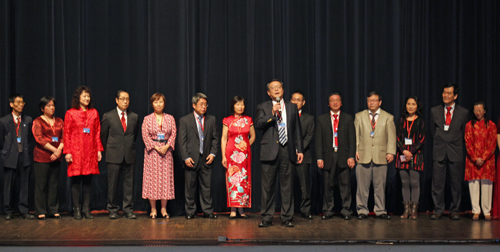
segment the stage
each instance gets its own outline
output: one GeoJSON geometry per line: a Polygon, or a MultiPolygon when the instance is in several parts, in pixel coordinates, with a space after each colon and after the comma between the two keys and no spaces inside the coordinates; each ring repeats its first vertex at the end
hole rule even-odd
{"type": "Polygon", "coordinates": [[[62,219],[32,220],[25,220],[16,215],[12,221],[6,221],[1,217],[0,246],[155,246],[233,246],[250,245],[254,246],[271,245],[366,245],[374,244],[385,245],[441,245],[474,244],[493,245],[500,244],[500,221],[471,220],[469,215],[462,215],[462,221],[453,221],[446,217],[437,221],[430,220],[426,213],[421,213],[417,221],[392,216],[393,220],[379,220],[372,216],[365,220],[356,220],[346,221],[337,216],[332,219],[323,221],[320,216],[314,216],[314,220],[305,220],[298,215],[294,217],[295,228],[287,228],[280,225],[279,216],[275,215],[272,226],[267,228],[259,228],[260,215],[251,213],[249,219],[229,219],[227,214],[219,214],[218,220],[206,219],[199,216],[189,221],[182,216],[176,216],[169,219],[149,219],[145,212],[137,213],[138,218],[134,220],[123,218],[109,220],[107,212],[95,213],[95,219],[91,220],[84,219],[80,221],[74,220],[70,214],[64,214],[62,219]]]}

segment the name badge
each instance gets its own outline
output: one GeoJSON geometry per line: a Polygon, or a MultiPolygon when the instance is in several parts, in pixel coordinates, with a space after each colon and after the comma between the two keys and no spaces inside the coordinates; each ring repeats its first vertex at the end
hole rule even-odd
{"type": "Polygon", "coordinates": [[[52,138],[52,142],[58,142],[58,137],[53,136],[52,138]]]}
{"type": "Polygon", "coordinates": [[[165,134],[163,133],[158,133],[157,135],[157,139],[160,140],[164,140],[165,138],[165,134]]]}
{"type": "Polygon", "coordinates": [[[412,145],[412,139],[408,138],[405,138],[405,145],[412,145]]]}
{"type": "Polygon", "coordinates": [[[444,125],[444,131],[448,131],[449,129],[449,125],[444,125]]]}
{"type": "Polygon", "coordinates": [[[370,133],[370,137],[372,137],[373,139],[374,135],[374,131],[371,131],[370,133]]]}
{"type": "Polygon", "coordinates": [[[400,159],[402,162],[406,161],[406,157],[404,155],[400,155],[400,159]]]}
{"type": "Polygon", "coordinates": [[[334,132],[334,137],[338,137],[338,133],[336,132],[334,132]]]}
{"type": "Polygon", "coordinates": [[[90,128],[83,128],[83,133],[85,133],[89,134],[90,132],[90,128]]]}
{"type": "Polygon", "coordinates": [[[21,143],[21,137],[17,137],[17,143],[21,143]]]}
{"type": "Polygon", "coordinates": [[[278,126],[281,127],[285,127],[285,123],[279,123],[278,126]]]}

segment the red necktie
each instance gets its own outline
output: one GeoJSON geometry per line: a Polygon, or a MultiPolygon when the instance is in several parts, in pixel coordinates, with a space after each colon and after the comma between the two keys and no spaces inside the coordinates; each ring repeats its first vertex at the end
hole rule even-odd
{"type": "MultiPolygon", "coordinates": [[[[337,133],[338,126],[338,122],[337,117],[338,119],[338,114],[334,114],[333,117],[334,117],[333,130],[335,136],[335,133],[337,133]]],[[[339,136],[335,137],[335,146],[338,147],[338,137],[339,136]]]]}
{"type": "Polygon", "coordinates": [[[446,116],[446,120],[445,125],[448,125],[448,127],[451,123],[451,115],[450,110],[451,112],[452,107],[446,107],[447,111],[446,116]]]}
{"type": "Polygon", "coordinates": [[[120,114],[122,115],[121,118],[121,122],[124,132],[126,132],[126,126],[127,128],[125,118],[124,116],[126,114],[123,112],[120,114]]]}
{"type": "Polygon", "coordinates": [[[299,117],[301,117],[301,112],[299,112],[299,117]]]}

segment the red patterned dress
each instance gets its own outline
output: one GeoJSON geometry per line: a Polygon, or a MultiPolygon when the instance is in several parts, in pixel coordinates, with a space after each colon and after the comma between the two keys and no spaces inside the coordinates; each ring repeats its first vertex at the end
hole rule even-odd
{"type": "Polygon", "coordinates": [[[97,158],[98,157],[97,152],[103,150],[102,144],[100,138],[100,124],[99,115],[95,108],[84,111],[83,109],[76,109],[72,108],[66,112],[64,122],[64,128],[63,132],[64,146],[63,153],[72,155],[73,162],[68,164],[68,177],[95,174],[99,174],[99,170],[97,158]],[[89,129],[89,133],[85,133],[83,129],[89,129]]]}
{"type": "Polygon", "coordinates": [[[250,128],[253,124],[252,118],[247,116],[238,117],[230,116],[223,119],[223,125],[228,126],[228,138],[225,152],[226,156],[228,169],[226,169],[227,207],[246,208],[251,208],[251,202],[251,150],[249,140],[249,136],[250,128]]]}
{"type": "MultiPolygon", "coordinates": [[[[500,185],[499,187],[500,179],[500,172],[495,173],[497,174],[496,179],[494,180],[493,201],[493,206],[491,212],[492,217],[495,219],[500,219],[500,185]]],[[[499,134],[500,136],[500,118],[497,124],[497,139],[499,134]]],[[[500,156],[499,154],[497,161],[497,172],[500,168],[500,156]]]]}
{"type": "Polygon", "coordinates": [[[471,121],[467,123],[465,131],[465,139],[467,152],[465,174],[464,181],[485,179],[492,181],[495,181],[495,165],[496,135],[497,129],[495,124],[490,119],[487,128],[483,120],[476,122],[473,127],[471,121]],[[477,167],[474,162],[479,158],[481,158],[485,161],[482,167],[477,167]]]}
{"type": "Polygon", "coordinates": [[[142,198],[146,199],[157,200],[163,199],[170,200],[175,198],[174,183],[174,163],[172,153],[175,147],[176,131],[176,124],[173,116],[163,113],[162,123],[161,128],[157,122],[155,114],[153,113],[144,118],[142,126],[142,137],[145,145],[144,154],[143,186],[142,191],[142,198]],[[154,147],[157,146],[164,146],[167,144],[170,146],[165,155],[161,155],[154,147]],[[164,140],[158,139],[160,134],[164,134],[164,140]]]}

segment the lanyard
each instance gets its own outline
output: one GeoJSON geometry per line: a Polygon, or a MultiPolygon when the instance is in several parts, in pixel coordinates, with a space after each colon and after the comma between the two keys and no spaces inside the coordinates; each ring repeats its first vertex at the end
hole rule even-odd
{"type": "Polygon", "coordinates": [[[417,117],[415,117],[410,126],[409,122],[408,124],[408,120],[406,120],[405,124],[407,124],[405,125],[410,127],[407,127],[408,136],[409,139],[410,137],[410,133],[414,122],[416,121],[417,117]]]}
{"type": "Polygon", "coordinates": [[[16,117],[12,112],[13,118],[13,120],[16,125],[16,135],[18,138],[19,134],[18,133],[20,126],[21,121],[19,117],[16,117]],[[18,119],[17,121],[16,123],[16,119],[18,119]]]}
{"type": "Polygon", "coordinates": [[[203,132],[204,132],[204,119],[205,118],[204,115],[202,120],[203,120],[203,121],[198,120],[200,119],[199,118],[197,114],[195,114],[196,120],[200,126],[203,132]]]}
{"type": "MultiPolygon", "coordinates": [[[[375,121],[375,124],[372,123],[372,121],[376,118],[374,117],[378,114],[374,113],[376,114],[373,114],[373,119],[370,119],[371,127],[372,125],[372,130],[374,133],[376,125],[378,121],[378,117],[375,121]]],[[[369,113],[369,118],[370,118],[370,114],[369,113]]]]}

